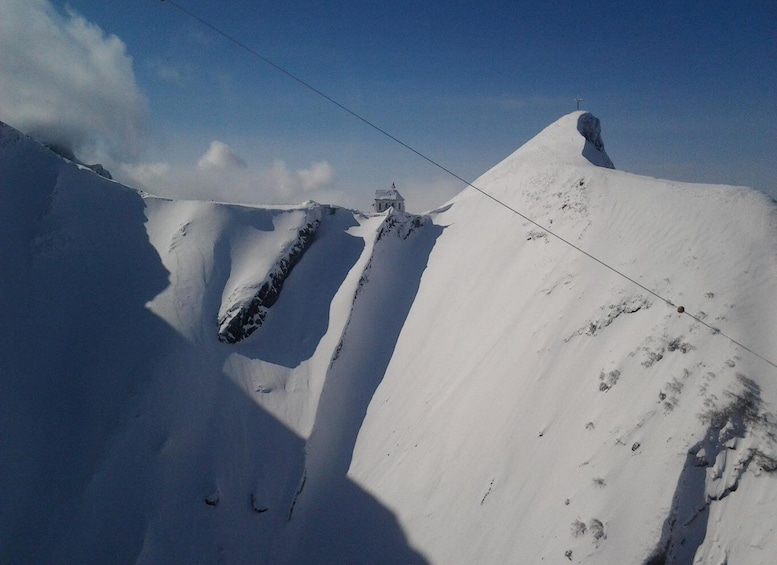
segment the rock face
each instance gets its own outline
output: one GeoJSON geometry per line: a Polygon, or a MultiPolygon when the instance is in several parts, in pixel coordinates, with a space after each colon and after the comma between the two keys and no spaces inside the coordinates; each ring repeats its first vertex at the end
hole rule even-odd
{"type": "Polygon", "coordinates": [[[113,178],[111,173],[101,164],[97,163],[92,165],[87,165],[87,168],[91,169],[97,174],[107,179],[112,180],[113,178]]]}
{"type": "Polygon", "coordinates": [[[303,256],[305,252],[314,240],[316,232],[321,222],[321,213],[319,209],[315,209],[312,216],[297,232],[296,238],[287,245],[260,285],[258,290],[248,302],[237,302],[227,307],[226,312],[218,317],[218,339],[223,342],[233,344],[241,341],[249,336],[261,326],[265,319],[269,310],[276,302],[280,294],[286,279],[303,256]]]}
{"type": "Polygon", "coordinates": [[[595,165],[612,169],[616,168],[605,151],[604,144],[601,135],[601,130],[600,119],[589,113],[584,113],[579,116],[577,128],[580,133],[586,140],[586,144],[583,150],[583,156],[585,157],[595,165]]]}
{"type": "Polygon", "coordinates": [[[97,163],[97,164],[88,165],[76,157],[72,149],[67,145],[59,143],[45,143],[43,145],[56,154],[76,164],[87,168],[93,171],[98,175],[104,178],[111,180],[113,179],[112,175],[109,170],[105,168],[102,164],[97,163]]]}

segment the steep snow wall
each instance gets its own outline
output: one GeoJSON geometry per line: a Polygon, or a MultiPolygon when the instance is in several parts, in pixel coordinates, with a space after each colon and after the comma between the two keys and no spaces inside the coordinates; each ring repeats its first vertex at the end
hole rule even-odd
{"type": "MultiPolygon", "coordinates": [[[[436,242],[391,360],[370,405],[355,448],[349,475],[394,510],[414,546],[435,563],[634,563],[743,562],[767,562],[776,549],[775,520],[764,516],[777,495],[775,430],[776,369],[698,322],[474,191],[467,189],[432,219],[445,229],[436,242]]],[[[577,126],[583,116],[573,114],[558,121],[474,183],[505,203],[674,302],[712,326],[769,356],[777,339],[777,210],[773,201],[750,189],[664,182],[595,166],[580,156],[584,141],[577,126]]]]}
{"type": "Polygon", "coordinates": [[[305,472],[300,484],[300,495],[294,504],[290,547],[294,548],[287,563],[313,563],[328,560],[326,548],[347,542],[336,554],[349,563],[361,562],[363,548],[370,547],[368,562],[407,563],[424,562],[419,556],[385,554],[380,546],[384,541],[364,522],[365,518],[342,487],[346,478],[357,438],[368,407],[392,356],[395,344],[416,294],[429,254],[443,229],[426,218],[399,213],[375,217],[370,220],[369,259],[362,270],[349,318],[327,372],[318,403],[314,426],[306,445],[305,472]]]}

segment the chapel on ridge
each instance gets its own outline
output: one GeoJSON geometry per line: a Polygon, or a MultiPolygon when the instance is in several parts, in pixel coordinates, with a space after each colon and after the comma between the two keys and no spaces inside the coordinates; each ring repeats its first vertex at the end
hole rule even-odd
{"type": "Polygon", "coordinates": [[[395,211],[405,212],[405,202],[403,198],[396,188],[395,183],[392,183],[391,189],[387,190],[376,190],[374,205],[373,203],[374,212],[379,213],[386,211],[388,208],[393,207],[395,211]]]}

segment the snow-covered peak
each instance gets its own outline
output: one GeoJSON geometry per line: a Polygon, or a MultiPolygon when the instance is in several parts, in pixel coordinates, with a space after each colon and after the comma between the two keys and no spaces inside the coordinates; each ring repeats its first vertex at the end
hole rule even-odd
{"type": "MultiPolygon", "coordinates": [[[[559,174],[572,176],[576,182],[585,177],[607,174],[615,168],[604,148],[599,119],[588,112],[578,111],[566,115],[549,125],[527,142],[474,181],[472,186],[464,190],[448,202],[450,204],[468,201],[467,210],[462,210],[457,206],[452,214],[479,215],[489,209],[492,203],[482,197],[481,191],[494,198],[509,202],[516,193],[527,191],[539,194],[547,192],[550,178],[559,174]]],[[[530,198],[531,202],[512,202],[525,212],[534,214],[527,206],[537,200],[530,198]]],[[[451,206],[444,206],[432,212],[436,214],[445,212],[452,222],[451,206]]]]}
{"type": "Polygon", "coordinates": [[[613,169],[615,167],[605,151],[601,135],[600,120],[588,112],[576,111],[562,117],[544,129],[505,160],[502,164],[544,164],[551,163],[575,165],[594,165],[613,169]]]}

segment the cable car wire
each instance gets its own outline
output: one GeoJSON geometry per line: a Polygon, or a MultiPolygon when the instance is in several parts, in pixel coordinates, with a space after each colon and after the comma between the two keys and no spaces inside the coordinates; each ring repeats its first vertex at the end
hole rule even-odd
{"type": "Polygon", "coordinates": [[[539,228],[553,237],[584,255],[615,274],[623,278],[677,310],[681,315],[685,315],[711,330],[715,335],[719,335],[777,369],[777,362],[773,361],[725,333],[720,329],[709,324],[699,317],[687,311],[684,307],[676,305],[670,300],[595,256],[491,194],[477,186],[395,136],[373,122],[354,111],[311,84],[260,53],[232,35],[226,32],[179,4],[174,0],[160,0],[167,3],[243,50],[285,75],[292,80],[321,97],[378,132],[454,178],[460,181],[514,214],[539,228]]]}

